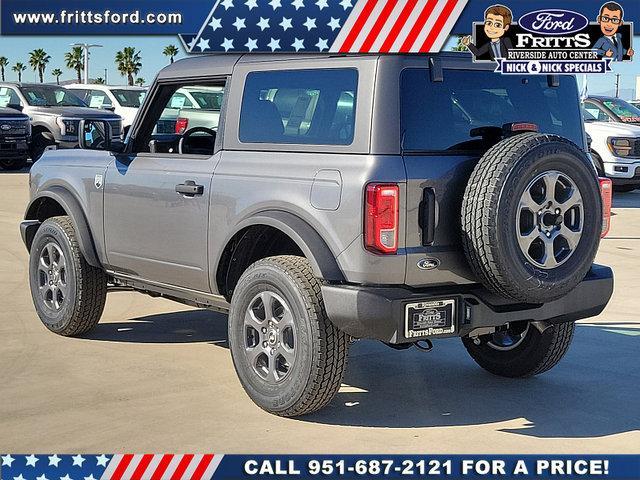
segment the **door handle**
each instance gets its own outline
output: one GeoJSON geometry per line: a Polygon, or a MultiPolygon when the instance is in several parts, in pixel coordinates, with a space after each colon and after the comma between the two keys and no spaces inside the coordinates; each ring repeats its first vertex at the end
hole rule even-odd
{"type": "Polygon", "coordinates": [[[190,196],[203,195],[204,191],[204,186],[196,184],[193,180],[188,180],[181,184],[176,185],[175,190],[178,193],[186,196],[190,196]]]}

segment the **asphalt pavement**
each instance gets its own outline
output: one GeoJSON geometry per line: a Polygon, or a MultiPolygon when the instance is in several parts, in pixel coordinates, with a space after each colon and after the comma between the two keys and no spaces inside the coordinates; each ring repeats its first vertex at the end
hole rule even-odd
{"type": "Polygon", "coordinates": [[[361,340],[352,346],[344,385],[331,405],[319,413],[299,419],[282,419],[261,411],[246,397],[235,374],[227,346],[226,316],[131,292],[110,293],[101,325],[83,339],[61,338],[47,331],[36,316],[29,293],[27,273],[28,257],[17,230],[29,197],[27,173],[0,173],[0,281],[2,304],[0,312],[0,452],[32,453],[167,452],[279,453],[640,453],[640,192],[615,195],[612,232],[602,243],[597,262],[613,266],[616,277],[615,296],[601,316],[579,322],[571,349],[559,365],[544,375],[523,381],[494,377],[475,365],[458,339],[436,341],[433,352],[395,351],[379,343],[361,340]]]}

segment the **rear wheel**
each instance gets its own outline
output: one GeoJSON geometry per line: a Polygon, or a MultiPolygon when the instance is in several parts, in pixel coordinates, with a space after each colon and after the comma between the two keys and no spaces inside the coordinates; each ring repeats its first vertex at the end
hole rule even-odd
{"type": "Polygon", "coordinates": [[[538,328],[527,322],[515,322],[497,330],[492,334],[480,336],[475,339],[467,337],[463,338],[463,343],[469,353],[476,363],[486,370],[496,375],[507,377],[528,377],[543,373],[556,365],[566,353],[571,343],[575,327],[574,322],[553,325],[541,332],[538,328]]]}
{"type": "Polygon", "coordinates": [[[319,281],[315,278],[307,259],[295,256],[278,256],[264,259],[255,263],[244,272],[234,290],[229,319],[229,340],[234,366],[245,391],[256,404],[268,412],[283,416],[290,417],[308,414],[327,405],[340,387],[346,365],[348,345],[348,337],[330,322],[325,311],[319,281]]]}

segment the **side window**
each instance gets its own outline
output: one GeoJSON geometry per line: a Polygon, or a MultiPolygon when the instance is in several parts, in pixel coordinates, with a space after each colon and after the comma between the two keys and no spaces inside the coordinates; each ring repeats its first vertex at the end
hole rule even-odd
{"type": "Polygon", "coordinates": [[[605,112],[597,105],[589,102],[585,102],[584,106],[584,110],[592,117],[593,117],[595,121],[606,122],[610,121],[609,115],[605,112]]]}
{"type": "Polygon", "coordinates": [[[96,108],[100,109],[114,106],[113,105],[110,99],[106,93],[98,90],[91,90],[87,99],[86,100],[90,108],[96,108]]]}
{"type": "Polygon", "coordinates": [[[81,89],[71,89],[72,93],[87,103],[89,103],[88,97],[89,95],[89,90],[81,89]]]}
{"type": "Polygon", "coordinates": [[[20,105],[21,101],[15,91],[11,88],[6,87],[2,87],[0,90],[0,108],[8,107],[6,105],[20,105]]]}
{"type": "Polygon", "coordinates": [[[353,142],[357,92],[358,74],[355,69],[317,69],[273,72],[253,72],[248,75],[245,84],[240,117],[240,141],[246,143],[284,143],[288,144],[349,145],[353,142]]]}
{"type": "Polygon", "coordinates": [[[134,140],[133,151],[137,153],[149,153],[157,155],[175,155],[177,159],[182,155],[193,155],[210,156],[215,152],[216,139],[225,89],[223,81],[217,83],[196,85],[170,85],[164,86],[154,94],[139,131],[134,140]],[[202,106],[196,106],[191,98],[213,97],[218,100],[203,102],[202,106]]]}

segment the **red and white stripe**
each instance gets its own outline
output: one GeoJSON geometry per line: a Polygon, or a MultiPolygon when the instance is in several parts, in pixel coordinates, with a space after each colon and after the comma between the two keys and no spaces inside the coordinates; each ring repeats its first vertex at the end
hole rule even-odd
{"type": "Polygon", "coordinates": [[[169,454],[119,454],[113,456],[101,478],[103,480],[211,480],[224,455],[202,454],[183,454],[179,455],[169,454]]]}
{"type": "Polygon", "coordinates": [[[469,0],[358,0],[335,41],[330,48],[331,52],[392,53],[423,53],[440,51],[466,4],[469,0]]]}

